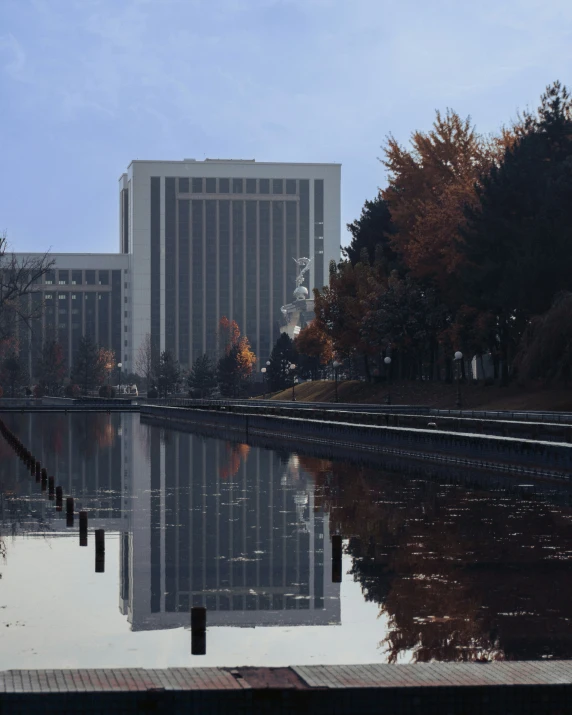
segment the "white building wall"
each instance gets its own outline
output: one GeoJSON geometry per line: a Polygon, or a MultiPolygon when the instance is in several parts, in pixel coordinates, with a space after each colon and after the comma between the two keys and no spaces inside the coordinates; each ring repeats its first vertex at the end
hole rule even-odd
{"type": "MultiPolygon", "coordinates": [[[[324,283],[327,283],[329,261],[340,259],[341,232],[341,166],[337,164],[287,163],[271,163],[246,160],[224,160],[142,161],[138,160],[131,163],[125,176],[130,185],[130,250],[132,254],[132,277],[130,313],[131,336],[127,350],[129,365],[134,367],[139,347],[147,334],[151,332],[150,314],[151,310],[150,299],[151,267],[150,263],[151,223],[150,197],[151,193],[151,177],[161,177],[161,350],[165,344],[165,177],[201,178],[288,179],[310,179],[310,212],[309,233],[310,257],[314,260],[314,179],[324,179],[324,283]]],[[[314,287],[315,265],[313,262],[310,273],[310,295],[314,287]]],[[[120,189],[124,187],[125,181],[124,176],[120,180],[120,189]]],[[[286,261],[290,261],[295,256],[286,256],[286,261]]],[[[265,195],[260,195],[260,200],[265,200],[265,195]]]]}

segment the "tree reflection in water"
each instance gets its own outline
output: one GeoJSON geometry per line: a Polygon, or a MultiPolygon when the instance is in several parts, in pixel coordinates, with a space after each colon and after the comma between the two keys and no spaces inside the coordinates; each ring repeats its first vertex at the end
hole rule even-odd
{"type": "Polygon", "coordinates": [[[421,479],[347,463],[299,457],[303,467],[315,476],[317,488],[316,503],[329,511],[333,532],[341,533],[348,541],[346,549],[352,557],[351,575],[360,583],[365,599],[379,604],[390,620],[386,638],[380,642],[390,662],[410,658],[417,662],[558,658],[572,658],[572,608],[569,595],[572,589],[572,509],[532,495],[527,498],[517,490],[474,488],[421,479]]]}

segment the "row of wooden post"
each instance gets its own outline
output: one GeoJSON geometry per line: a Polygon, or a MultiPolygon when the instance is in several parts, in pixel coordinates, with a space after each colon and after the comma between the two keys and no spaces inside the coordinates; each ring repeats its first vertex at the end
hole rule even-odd
{"type": "MultiPolygon", "coordinates": [[[[41,485],[42,492],[47,491],[49,500],[55,500],[56,511],[63,511],[63,490],[61,486],[55,486],[55,476],[48,476],[46,468],[42,468],[41,464],[24,445],[20,440],[7,426],[0,418],[0,433],[24,463],[30,470],[30,474],[35,477],[35,481],[41,485]]],[[[105,565],[105,531],[98,528],[95,532],[95,573],[103,573],[105,565]]],[[[88,524],[88,516],[87,511],[79,511],[79,518],[80,546],[87,546],[88,524]]],[[[66,527],[74,527],[74,497],[66,497],[66,527]]]]}

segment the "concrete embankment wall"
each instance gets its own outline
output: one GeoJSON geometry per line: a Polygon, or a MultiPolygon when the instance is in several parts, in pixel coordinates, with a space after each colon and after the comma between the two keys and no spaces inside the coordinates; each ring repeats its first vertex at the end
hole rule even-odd
{"type": "Polygon", "coordinates": [[[161,418],[166,426],[191,425],[216,427],[227,432],[243,435],[262,435],[293,444],[300,442],[335,444],[357,451],[370,451],[505,471],[569,481],[572,470],[572,444],[439,430],[354,424],[345,422],[316,420],[309,416],[291,417],[201,409],[191,409],[143,405],[140,415],[161,418]]]}

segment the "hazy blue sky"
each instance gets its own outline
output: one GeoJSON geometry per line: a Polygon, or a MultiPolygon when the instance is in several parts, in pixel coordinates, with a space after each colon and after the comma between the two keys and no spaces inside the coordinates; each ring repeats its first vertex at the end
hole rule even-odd
{"type": "Polygon", "coordinates": [[[480,131],[488,132],[514,117],[518,108],[535,106],[545,85],[556,79],[572,84],[572,2],[566,0],[319,0],[0,0],[0,230],[7,230],[14,250],[115,251],[118,243],[117,180],[131,159],[248,158],[269,161],[342,162],[342,239],[346,241],[345,223],[356,218],[365,199],[373,196],[385,180],[379,149],[389,131],[405,142],[413,129],[430,127],[435,109],[450,106],[463,114],[471,114],[480,131]]]}

